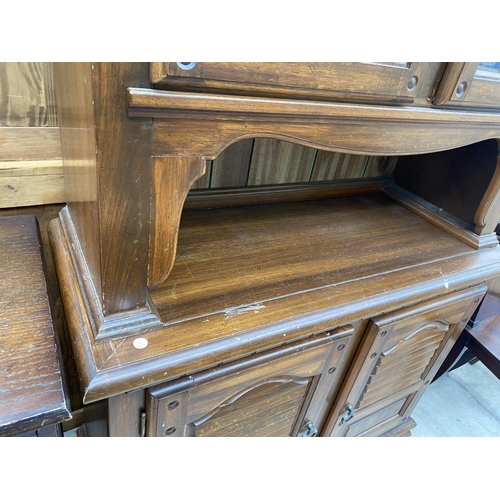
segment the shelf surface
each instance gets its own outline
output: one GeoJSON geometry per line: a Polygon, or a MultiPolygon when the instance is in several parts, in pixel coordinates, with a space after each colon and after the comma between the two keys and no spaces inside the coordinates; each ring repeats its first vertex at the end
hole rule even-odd
{"type": "MultiPolygon", "coordinates": [[[[332,199],[184,212],[180,227],[177,260],[167,280],[150,295],[164,324],[163,328],[107,342],[96,343],[83,310],[76,309],[71,321],[76,358],[79,363],[85,404],[141,387],[148,387],[318,334],[329,332],[338,335],[374,317],[475,285],[500,275],[500,246],[475,250],[382,194],[382,193],[332,199]]],[[[68,285],[79,281],[62,244],[61,231],[55,231],[53,246],[69,289],[68,304],[79,304],[79,292],[68,285]]]]}
{"type": "Polygon", "coordinates": [[[381,194],[314,201],[184,212],[181,224],[176,262],[166,282],[151,296],[165,325],[220,313],[231,315],[264,309],[270,301],[312,292],[349,283],[358,290],[360,299],[368,294],[363,283],[368,278],[390,273],[419,266],[473,252],[470,247],[432,225],[381,194]]]}

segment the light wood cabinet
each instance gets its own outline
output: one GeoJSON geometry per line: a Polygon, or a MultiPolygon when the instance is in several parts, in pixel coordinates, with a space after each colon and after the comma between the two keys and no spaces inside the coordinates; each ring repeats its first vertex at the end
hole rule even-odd
{"type": "Polygon", "coordinates": [[[56,65],[68,205],[51,225],[51,240],[86,408],[97,404],[105,416],[100,433],[113,436],[242,435],[397,435],[411,420],[410,413],[483,294],[500,274],[500,250],[494,230],[500,218],[499,114],[490,110],[442,109],[430,102],[442,79],[443,63],[318,64],[313,78],[307,76],[312,67],[301,64],[201,63],[187,70],[172,63],[83,63],[56,65]],[[356,159],[356,179],[331,167],[341,155],[356,159]],[[216,173],[218,179],[240,179],[230,184],[205,182],[203,191],[190,189],[205,176],[216,173]],[[414,72],[419,76],[415,91],[407,89],[414,72]],[[259,179],[274,179],[273,184],[261,185],[259,179]],[[313,172],[333,172],[316,178],[313,172]]]}

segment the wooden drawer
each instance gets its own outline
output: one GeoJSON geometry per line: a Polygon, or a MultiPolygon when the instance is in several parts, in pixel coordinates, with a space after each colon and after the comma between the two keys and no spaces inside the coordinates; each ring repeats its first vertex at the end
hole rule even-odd
{"type": "Polygon", "coordinates": [[[427,95],[437,74],[441,71],[441,63],[406,63],[402,62],[390,63],[335,62],[309,63],[304,62],[284,63],[260,63],[182,62],[171,62],[167,63],[150,63],[150,80],[159,87],[199,89],[212,89],[227,92],[294,95],[363,101],[413,103],[416,98],[427,95]]]}
{"type": "Polygon", "coordinates": [[[335,407],[325,428],[325,434],[333,436],[375,436],[384,433],[407,419],[470,317],[486,290],[485,286],[481,285],[439,298],[373,319],[370,323],[335,407]]]}

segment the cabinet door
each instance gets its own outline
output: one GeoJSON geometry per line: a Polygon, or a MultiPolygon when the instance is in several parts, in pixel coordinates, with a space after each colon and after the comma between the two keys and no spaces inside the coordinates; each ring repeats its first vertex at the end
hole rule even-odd
{"type": "Polygon", "coordinates": [[[314,436],[323,410],[322,404],[329,389],[341,375],[341,370],[352,336],[352,329],[345,329],[336,335],[324,334],[318,337],[288,345],[182,379],[182,380],[150,389],[147,395],[147,436],[156,436],[240,437],[247,436],[294,436],[301,433],[306,436],[314,436]]]}
{"type": "Polygon", "coordinates": [[[478,63],[468,62],[455,62],[448,63],[436,93],[433,104],[443,106],[447,106],[489,108],[500,108],[500,63],[496,62],[482,62],[478,63]]]}
{"type": "Polygon", "coordinates": [[[215,89],[228,92],[235,91],[248,93],[298,95],[305,95],[361,101],[396,102],[409,104],[414,102],[416,96],[422,97],[431,87],[442,66],[440,63],[398,62],[329,62],[258,63],[187,62],[150,63],[151,81],[161,87],[182,88],[215,89]]]}
{"type": "Polygon", "coordinates": [[[325,427],[324,434],[335,436],[375,436],[383,434],[407,419],[479,302],[487,288],[483,286],[478,286],[399,311],[381,316],[371,321],[342,391],[325,427]]]}

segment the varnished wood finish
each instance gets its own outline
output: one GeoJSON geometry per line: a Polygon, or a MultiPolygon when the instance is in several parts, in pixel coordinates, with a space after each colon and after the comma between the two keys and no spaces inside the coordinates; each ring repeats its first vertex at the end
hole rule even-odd
{"type": "Polygon", "coordinates": [[[216,188],[231,187],[246,186],[248,181],[251,157],[254,145],[254,141],[251,139],[244,140],[230,146],[225,150],[214,160],[211,175],[210,186],[206,187],[216,188]]]}
{"type": "MultiPolygon", "coordinates": [[[[493,117],[498,121],[498,125],[472,127],[464,134],[464,123],[449,124],[441,123],[434,128],[430,123],[420,122],[417,117],[414,124],[409,116],[406,123],[391,122],[389,116],[386,124],[375,121],[371,125],[362,119],[341,121],[334,126],[320,121],[313,123],[272,123],[257,121],[250,121],[250,117],[246,117],[248,123],[216,121],[207,128],[207,122],[200,120],[189,120],[155,121],[154,154],[158,156],[192,156],[196,151],[207,159],[213,159],[227,146],[243,138],[254,137],[268,137],[333,151],[365,155],[405,155],[415,153],[423,153],[458,147],[500,135],[494,128],[500,124],[500,115],[493,117]],[[398,137],[398,141],[391,141],[389,137],[398,137]],[[411,133],[413,133],[414,141],[410,141],[411,133]]],[[[462,116],[465,121],[469,121],[470,116],[462,116]]]]}
{"type": "MultiPolygon", "coordinates": [[[[298,79],[300,89],[288,80],[295,66],[291,65],[277,85],[251,81],[256,63],[242,63],[245,70],[235,78],[219,75],[216,85],[208,76],[211,63],[194,66],[190,83],[184,74],[173,75],[188,91],[157,90],[148,82],[149,70],[155,79],[165,76],[165,65],[103,63],[81,65],[75,74],[90,75],[91,90],[73,91],[72,66],[60,68],[63,103],[80,96],[69,116],[83,116],[81,144],[88,144],[82,183],[96,198],[76,212],[73,200],[51,226],[51,241],[81,379],[84,404],[102,401],[110,424],[98,428],[114,435],[135,435],[145,405],[147,435],[225,435],[238,431],[245,435],[298,435],[310,419],[321,434],[329,434],[342,410],[343,398],[354,387],[364,392],[365,406],[349,427],[353,435],[382,435],[402,425],[427,386],[413,375],[432,376],[455,339],[456,323],[471,315],[474,301],[500,273],[500,250],[490,225],[499,218],[497,177],[480,161],[476,166],[479,183],[473,198],[468,183],[453,181],[454,170],[447,170],[447,182],[463,195],[468,217],[443,214],[430,198],[398,187],[396,156],[413,156],[418,170],[419,156],[500,137],[500,114],[488,111],[446,110],[430,105],[444,65],[421,65],[416,90],[395,91],[389,80],[382,94],[372,88],[338,88],[342,81],[331,80],[329,90],[318,89],[318,81],[336,65],[318,65],[317,80],[298,79]],[[416,331],[435,321],[441,311],[448,328],[426,328],[385,355],[378,374],[369,382],[370,347],[384,321],[392,326],[387,341],[395,339],[409,325],[416,331]],[[357,97],[367,99],[363,104],[352,102],[357,97]],[[178,404],[168,407],[174,394],[178,404]],[[89,231],[89,242],[80,240],[89,231]],[[387,184],[394,171],[394,185],[387,184]],[[127,418],[116,417],[123,410],[127,418]]],[[[406,75],[418,68],[412,64],[396,69],[406,75]]],[[[428,177],[435,194],[440,189],[435,176],[428,177]]],[[[356,86],[368,83],[361,70],[356,86]]],[[[455,170],[464,166],[460,157],[455,170]]]]}
{"type": "Polygon", "coordinates": [[[63,143],[70,147],[68,172],[75,171],[83,174],[67,179],[67,191],[76,193],[68,199],[68,208],[75,225],[97,294],[101,303],[104,316],[129,310],[147,308],[147,276],[149,236],[149,208],[151,192],[151,119],[128,121],[124,105],[126,85],[139,85],[148,79],[147,65],[141,64],[80,63],[69,65],[56,65],[56,79],[61,99],[63,143]],[[89,190],[84,199],[79,198],[86,187],[89,190]],[[76,121],[85,125],[78,127],[71,125],[76,121]],[[71,136],[64,140],[65,130],[71,136]],[[122,259],[115,259],[118,253],[122,259]]]}
{"type": "MultiPolygon", "coordinates": [[[[245,139],[232,144],[218,155],[215,160],[207,162],[206,173],[193,184],[192,190],[237,188],[259,185],[312,182],[384,177],[391,176],[398,158],[373,156],[349,155],[332,152],[313,150],[274,139],[245,139]],[[312,165],[302,166],[301,155],[312,161],[312,165]]],[[[201,193],[195,193],[199,199],[201,193]]],[[[236,189],[232,193],[238,193],[236,189]]]]}
{"type": "Polygon", "coordinates": [[[498,151],[495,168],[492,178],[475,214],[474,221],[476,225],[475,232],[479,234],[486,234],[494,232],[497,225],[498,225],[497,216],[497,212],[500,208],[500,140],[496,140],[498,151]]]}
{"type": "Polygon", "coordinates": [[[164,286],[151,294],[164,324],[171,324],[186,318],[223,312],[229,316],[239,313],[239,308],[252,307],[260,314],[271,305],[266,302],[305,293],[313,293],[329,286],[349,283],[353,291],[359,283],[360,278],[379,276],[412,266],[421,266],[428,262],[431,254],[433,262],[472,251],[468,247],[380,195],[274,205],[225,209],[218,211],[202,211],[184,212],[176,262],[164,286]],[[365,239],[362,252],[353,255],[351,249],[356,247],[361,232],[365,239]],[[376,223],[390,219],[391,225],[376,223]],[[412,247],[411,255],[404,250],[412,247]]]}
{"type": "Polygon", "coordinates": [[[463,102],[468,91],[469,91],[471,82],[478,65],[478,63],[453,62],[447,64],[440,83],[433,101],[433,104],[438,105],[450,104],[459,102],[463,102]],[[460,82],[466,82],[467,87],[461,96],[459,98],[455,93],[460,82]]]}
{"type": "Polygon", "coordinates": [[[211,189],[192,191],[188,196],[184,205],[184,210],[216,208],[238,206],[259,205],[280,202],[302,201],[326,198],[340,197],[352,195],[366,194],[378,192],[392,182],[389,177],[368,180],[348,180],[328,182],[313,182],[250,187],[230,189],[211,189]]]}
{"type": "Polygon", "coordinates": [[[411,437],[411,430],[417,425],[415,421],[409,416],[408,419],[404,422],[398,426],[384,433],[379,437],[411,437]]]}
{"type": "Polygon", "coordinates": [[[454,62],[447,65],[433,103],[437,105],[456,107],[483,108],[495,109],[500,107],[500,99],[499,95],[500,85],[500,78],[498,74],[482,71],[478,63],[470,62],[462,63],[458,62],[454,62]],[[465,85],[465,91],[458,92],[460,84],[465,85]]]}
{"type": "Polygon", "coordinates": [[[148,261],[144,257],[148,250],[149,240],[149,205],[151,197],[151,121],[143,119],[129,122],[124,108],[125,86],[145,84],[148,77],[147,64],[104,64],[94,63],[93,76],[94,90],[93,94],[97,145],[97,161],[99,176],[99,212],[101,235],[101,261],[103,288],[103,313],[107,315],[146,307],[147,300],[146,285],[148,261]],[[104,86],[98,82],[108,82],[104,86]],[[121,259],[115,258],[118,253],[121,259]]]}
{"type": "Polygon", "coordinates": [[[97,294],[87,267],[85,256],[80,245],[79,239],[67,207],[65,207],[59,214],[60,225],[58,231],[64,235],[64,244],[68,252],[68,257],[72,260],[71,265],[75,272],[75,278],[78,282],[82,303],[85,308],[85,314],[91,328],[96,341],[101,341],[144,332],[161,327],[161,324],[152,305],[149,301],[149,296],[147,296],[147,307],[137,308],[128,315],[118,313],[105,316],[102,310],[102,302],[97,294]]]}
{"type": "Polygon", "coordinates": [[[358,62],[314,63],[297,62],[293,63],[238,63],[198,62],[190,69],[182,69],[178,63],[150,63],[150,81],[160,86],[198,90],[216,90],[220,92],[234,92],[265,95],[298,95],[311,98],[334,99],[361,101],[411,103],[416,102],[424,102],[431,91],[436,77],[440,76],[443,69],[442,63],[362,63],[358,62]],[[413,88],[410,84],[411,77],[417,77],[417,83],[413,88]]]}
{"type": "Polygon", "coordinates": [[[101,283],[100,232],[98,216],[97,179],[98,174],[96,161],[94,115],[92,104],[92,77],[90,64],[73,64],[69,65],[55,64],[54,71],[59,111],[61,144],[63,155],[66,200],[85,259],[92,283],[97,295],[102,295],[101,283]]]}
{"type": "Polygon", "coordinates": [[[0,435],[18,435],[48,425],[56,424],[70,417],[68,406],[61,375],[57,342],[54,331],[45,278],[36,219],[32,216],[0,217],[0,274],[1,278],[0,293],[0,335],[2,342],[0,353],[0,435]]]}
{"type": "MultiPolygon", "coordinates": [[[[454,291],[493,277],[500,273],[499,247],[476,251],[395,204],[380,197],[381,205],[361,202],[354,199],[337,200],[342,204],[349,203],[357,208],[363,231],[356,230],[357,223],[345,224],[346,216],[339,213],[338,223],[344,222],[342,232],[346,237],[350,227],[353,239],[361,233],[369,245],[363,254],[352,253],[333,232],[333,237],[315,235],[324,239],[324,247],[333,260],[344,261],[343,268],[356,279],[349,280],[339,271],[340,282],[336,283],[334,269],[329,287],[325,274],[316,274],[314,260],[302,270],[310,269],[311,275],[304,274],[295,283],[284,262],[281,268],[271,257],[277,253],[271,238],[268,257],[256,255],[262,270],[256,269],[282,296],[259,305],[252,286],[240,291],[238,283],[241,278],[236,274],[231,286],[245,302],[240,303],[229,295],[222,304],[199,302],[198,310],[179,310],[181,322],[173,322],[163,329],[139,335],[148,341],[146,349],[136,349],[133,344],[136,337],[96,344],[86,317],[75,271],[71,266],[71,257],[56,224],[52,228],[53,245],[61,288],[65,291],[65,309],[72,331],[81,333],[74,337],[85,401],[91,401],[139,387],[150,385],[243,356],[247,353],[274,347],[284,342],[296,339],[414,303],[436,295],[454,291]],[[304,278],[319,285],[314,291],[304,284],[303,293],[287,294],[281,282],[297,288],[304,278]],[[400,216],[400,231],[391,232],[380,209],[400,216]],[[379,269],[375,272],[371,262],[376,256],[381,245],[391,253],[377,257],[379,269]],[[274,264],[273,275],[263,274],[262,265],[274,264]],[[396,270],[392,261],[397,258],[401,261],[402,267],[396,270]],[[214,307],[213,314],[207,316],[207,307],[214,307]],[[413,270],[421,257],[418,274],[413,270]],[[328,241],[339,244],[329,249],[328,241]],[[362,261],[366,261],[364,277],[362,268],[362,261]],[[408,233],[407,226],[414,228],[408,233]]],[[[168,321],[170,307],[175,304],[173,291],[181,301],[185,294],[168,281],[151,295],[160,311],[165,299],[170,301],[162,313],[168,321]]],[[[218,279],[214,281],[214,267],[206,262],[206,287],[212,288],[212,297],[217,298],[218,279]]],[[[205,248],[199,232],[194,231],[191,236],[186,242],[192,239],[193,248],[205,248]]],[[[185,276],[188,287],[192,278],[179,257],[179,276],[185,276]]],[[[213,258],[219,261],[225,255],[215,243],[203,251],[213,249],[213,258]]],[[[202,216],[197,227],[209,237],[211,230],[202,216]]],[[[336,211],[320,211],[325,221],[329,219],[336,211]]],[[[248,207],[248,224],[252,223],[252,207],[248,207]]],[[[262,286],[259,293],[265,298],[266,288],[262,286]]],[[[296,242],[295,251],[300,254],[300,245],[296,242]]],[[[280,224],[281,231],[293,233],[280,224]]],[[[258,219],[254,218],[254,231],[258,226],[258,219]]],[[[302,245],[308,245],[307,239],[302,238],[302,245]]],[[[333,206],[335,199],[323,206],[333,206]]],[[[299,272],[301,267],[299,262],[294,265],[299,272]]],[[[304,223],[309,219],[304,211],[304,223]]],[[[188,261],[188,267],[197,261],[188,261]]],[[[283,219],[277,216],[276,223],[283,219]]]]}
{"type": "Polygon", "coordinates": [[[73,356],[72,343],[70,336],[67,330],[53,255],[51,250],[48,231],[48,225],[50,221],[56,218],[64,205],[43,205],[45,206],[27,207],[20,207],[0,210],[0,217],[21,216],[35,216],[37,220],[42,244],[44,266],[48,293],[52,308],[52,315],[54,327],[61,351],[61,355],[62,369],[64,373],[72,414],[82,407],[82,400],[80,392],[80,386],[73,356]]]}
{"type": "Polygon", "coordinates": [[[475,308],[486,291],[486,287],[481,286],[454,294],[399,312],[374,319],[367,332],[356,362],[353,366],[337,403],[324,430],[325,435],[342,436],[377,435],[385,432],[386,426],[390,428],[400,424],[409,414],[408,407],[413,408],[440,365],[438,358],[442,361],[457,338],[475,308]],[[343,411],[349,404],[353,405],[356,414],[353,419],[344,422],[341,416],[343,411]]]}
{"type": "Polygon", "coordinates": [[[141,430],[144,425],[141,420],[141,415],[146,409],[145,396],[144,391],[138,391],[118,395],[108,399],[108,432],[110,437],[141,437],[141,430]]]}
{"type": "Polygon", "coordinates": [[[133,329],[145,330],[153,328],[158,321],[150,308],[147,286],[152,167],[151,150],[151,119],[141,119],[129,124],[124,107],[125,89],[123,85],[137,85],[147,79],[147,66],[142,64],[79,63],[67,65],[57,63],[55,73],[59,91],[63,142],[65,153],[66,189],[68,193],[68,207],[64,221],[65,233],[72,242],[73,257],[80,276],[85,275],[83,288],[89,320],[96,339],[114,338],[121,331],[133,329]],[[101,85],[105,82],[114,81],[113,85],[101,85]],[[129,316],[122,315],[123,311],[130,311],[129,316]]]}
{"type": "Polygon", "coordinates": [[[475,249],[490,247],[498,245],[498,239],[494,233],[485,234],[484,236],[478,235],[469,229],[468,225],[437,208],[433,205],[415,196],[396,185],[388,185],[383,187],[383,192],[403,206],[417,214],[437,227],[454,236],[459,240],[465,243],[475,249]]]}
{"type": "Polygon", "coordinates": [[[275,184],[291,182],[305,182],[309,181],[312,173],[316,152],[314,149],[281,141],[276,141],[269,139],[256,139],[255,141],[251,165],[247,185],[258,185],[275,184]],[[280,164],[287,164],[287,169],[279,169],[275,167],[280,164]]]}
{"type": "Polygon", "coordinates": [[[194,377],[154,389],[149,397],[158,398],[156,405],[149,403],[148,436],[181,436],[185,435],[208,436],[288,436],[298,432],[304,421],[316,421],[318,409],[313,407],[323,405],[323,397],[314,403],[309,396],[322,384],[331,385],[339,374],[329,374],[325,368],[328,360],[328,366],[343,364],[344,350],[350,339],[344,334],[333,336],[328,334],[247,358],[242,362],[235,362],[219,369],[201,373],[194,377]],[[298,421],[303,404],[307,404],[305,415],[298,421]],[[155,405],[156,412],[150,413],[155,405]],[[177,392],[182,389],[179,399],[177,392]]]}
{"type": "Polygon", "coordinates": [[[420,157],[403,157],[399,159],[394,175],[396,183],[428,201],[439,209],[447,212],[462,221],[479,235],[492,234],[497,224],[500,185],[498,151],[498,141],[491,140],[449,151],[420,157]],[[467,196],[463,195],[467,190],[467,196]]]}
{"type": "Polygon", "coordinates": [[[152,204],[152,229],[153,235],[150,250],[150,262],[148,283],[151,290],[155,288],[168,276],[174,261],[177,243],[178,231],[184,201],[194,181],[205,172],[205,162],[201,157],[185,158],[175,158],[163,157],[154,159],[154,179],[153,183],[154,195],[154,200],[152,204]],[[172,178],[175,174],[176,182],[172,182],[172,178]]]}

